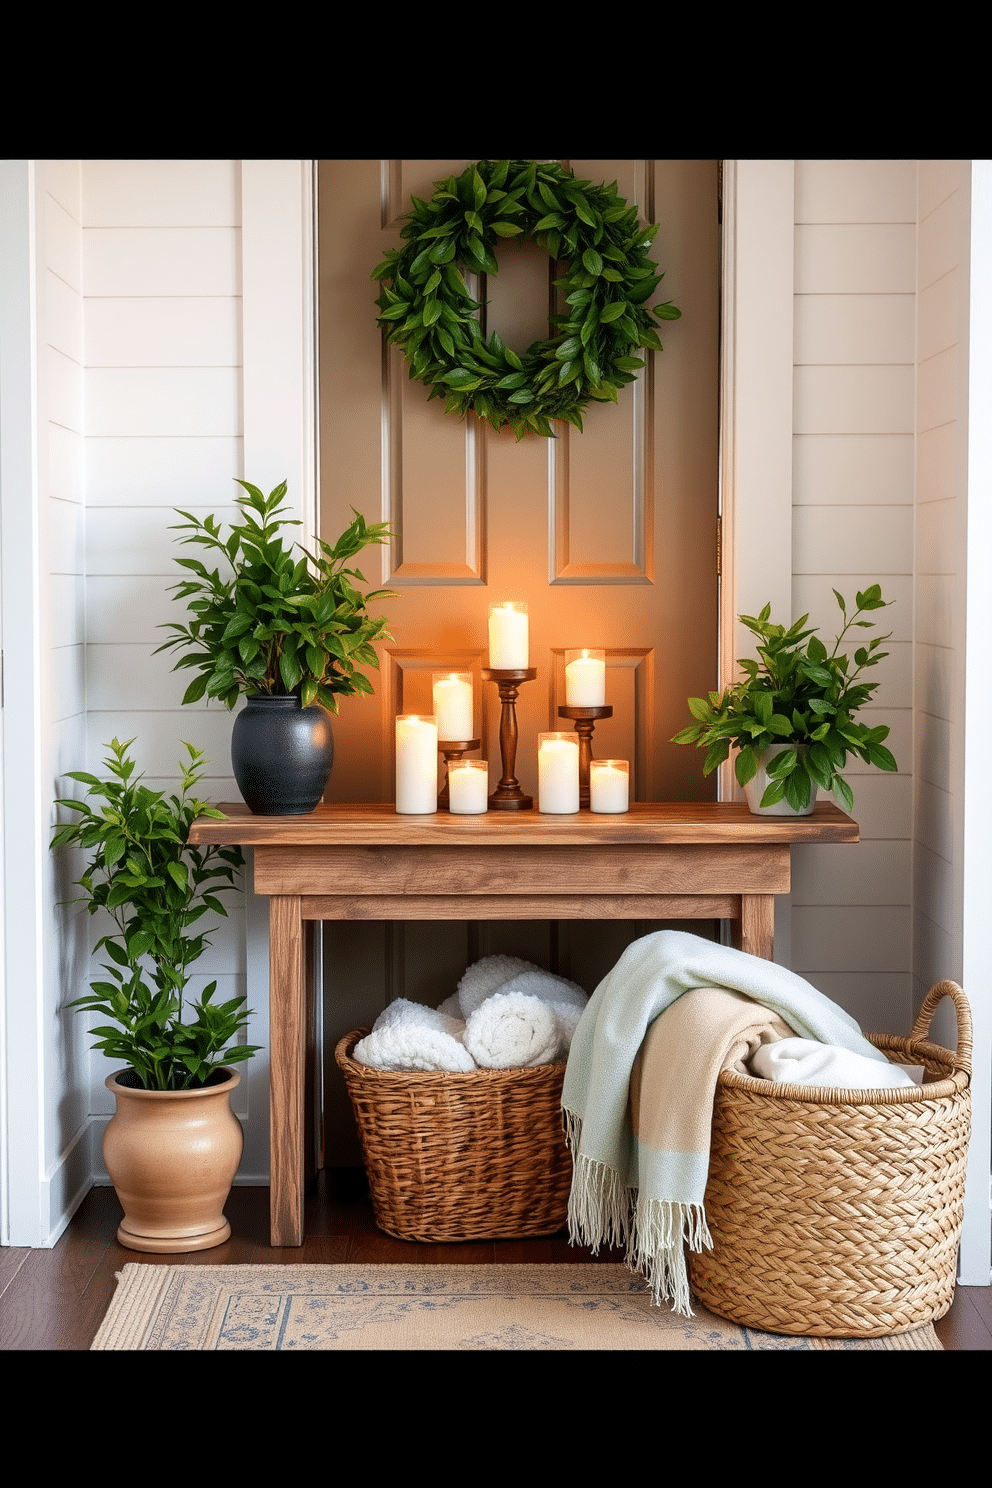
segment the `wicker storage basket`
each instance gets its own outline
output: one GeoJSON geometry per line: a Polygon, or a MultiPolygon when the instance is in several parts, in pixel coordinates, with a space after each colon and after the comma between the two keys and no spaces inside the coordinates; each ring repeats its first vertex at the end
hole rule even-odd
{"type": "Polygon", "coordinates": [[[391,1072],[367,1067],[351,1057],[354,1046],[369,1030],[361,1028],[341,1038],[334,1051],[354,1108],[367,1170],[376,1223],[385,1232],[402,1239],[427,1242],[526,1237],[553,1234],[565,1226],[572,1167],[564,1137],[560,1104],[565,1064],[456,1073],[391,1072]]]}
{"type": "Polygon", "coordinates": [[[771,1332],[814,1336],[867,1337],[903,1332],[943,1316],[952,1302],[963,1210],[965,1167],[970,1127],[971,1013],[961,988],[947,980],[930,989],[909,1038],[871,1034],[871,1042],[897,1063],[924,1065],[926,1083],[921,1087],[864,1093],[774,1083],[724,1071],[718,1079],[705,1210],[715,1248],[689,1257],[692,1288],[705,1307],[735,1322],[771,1332]],[[945,995],[954,1000],[959,1044],[955,1055],[927,1040],[933,1011],[945,995]]]}

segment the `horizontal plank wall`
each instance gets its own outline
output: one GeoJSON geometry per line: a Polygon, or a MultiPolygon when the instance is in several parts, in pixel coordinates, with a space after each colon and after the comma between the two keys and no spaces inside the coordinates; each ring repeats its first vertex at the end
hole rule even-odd
{"type": "MultiPolygon", "coordinates": [[[[97,772],[110,739],[134,739],[133,753],[153,789],[175,787],[182,740],[204,750],[209,764],[199,792],[212,799],[229,799],[235,792],[229,761],[231,718],[222,707],[180,704],[186,683],[166,656],[152,654],[165,636],[160,625],[181,615],[167,591],[180,575],[175,563],[174,507],[229,518],[242,465],[242,299],[240,162],[228,160],[194,161],[86,161],[82,172],[87,508],[87,753],[90,768],[97,772]]],[[[215,977],[226,997],[246,990],[245,916],[241,897],[230,896],[229,919],[220,923],[190,985],[194,994],[215,977]]],[[[110,1067],[100,1054],[92,1054],[89,1085],[93,1113],[109,1116],[114,1103],[102,1084],[110,1067]]],[[[264,1073],[248,1068],[233,1103],[244,1121],[254,1101],[253,1080],[261,1079],[264,1111],[264,1073]]],[[[265,1043],[253,1028],[251,1042],[265,1043]]]]}
{"type": "MultiPolygon", "coordinates": [[[[11,1244],[51,1245],[89,1184],[88,1097],[84,1030],[61,1008],[68,989],[85,976],[88,927],[57,902],[69,896],[80,865],[68,856],[56,863],[47,849],[62,772],[85,765],[83,419],[80,164],[74,161],[6,162],[3,173],[18,195],[5,204],[5,234],[18,233],[27,278],[11,281],[12,264],[5,264],[6,287],[18,294],[16,322],[29,339],[16,347],[26,354],[17,390],[4,386],[4,738],[8,1021],[5,1034],[8,1111],[19,1114],[10,1124],[4,1236],[11,1244]]],[[[5,335],[15,322],[5,314],[5,335]]]]}
{"type": "MultiPolygon", "coordinates": [[[[792,966],[869,1027],[907,1033],[911,1020],[911,946],[913,506],[915,259],[915,165],[914,161],[796,161],[794,413],[793,466],[793,615],[807,613],[829,647],[844,621],[831,590],[838,589],[852,606],[855,592],[876,581],[894,606],[873,617],[883,622],[873,634],[893,633],[877,675],[883,683],[865,717],[892,730],[888,741],[900,766],[899,774],[883,774],[850,757],[847,770],[863,841],[855,853],[808,847],[795,851],[792,902],[792,966]]],[[[855,630],[850,652],[873,633],[855,630]]]]}

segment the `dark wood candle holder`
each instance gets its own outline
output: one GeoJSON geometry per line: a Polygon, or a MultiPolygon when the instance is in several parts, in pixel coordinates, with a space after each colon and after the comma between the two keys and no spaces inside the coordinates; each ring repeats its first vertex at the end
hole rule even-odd
{"type": "Polygon", "coordinates": [[[592,739],[597,719],[613,717],[613,709],[612,705],[592,706],[571,706],[564,705],[558,707],[558,716],[574,721],[575,731],[579,736],[579,789],[580,807],[588,807],[590,803],[590,764],[592,760],[592,739]]]}
{"type": "Polygon", "coordinates": [[[451,762],[460,760],[464,754],[479,748],[481,741],[479,738],[466,741],[439,741],[438,746],[439,751],[443,754],[445,762],[444,784],[438,796],[438,810],[450,810],[450,797],[448,773],[451,762]]]}
{"type": "Polygon", "coordinates": [[[520,810],[533,808],[533,798],[523,793],[515,774],[517,743],[517,726],[515,708],[519,684],[537,677],[537,668],[515,669],[500,669],[484,668],[481,673],[484,680],[496,681],[501,707],[501,713],[499,737],[502,769],[500,781],[488,800],[489,810],[520,810]]]}

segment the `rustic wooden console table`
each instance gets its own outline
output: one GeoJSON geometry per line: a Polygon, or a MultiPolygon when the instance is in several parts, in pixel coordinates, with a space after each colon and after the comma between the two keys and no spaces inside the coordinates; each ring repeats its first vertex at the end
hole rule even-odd
{"type": "Polygon", "coordinates": [[[550,816],[534,811],[480,815],[399,816],[391,804],[329,804],[302,818],[254,816],[241,804],[223,805],[227,820],[198,819],[189,840],[254,848],[254,890],[270,900],[270,971],[271,1241],[274,1246],[299,1246],[303,1241],[304,1077],[308,1022],[305,949],[309,925],[320,920],[645,919],[724,918],[733,922],[735,943],[753,954],[772,958],[774,896],[790,890],[790,844],[806,842],[852,843],[858,841],[858,825],[832,804],[818,804],[812,816],[801,818],[755,817],[737,803],[634,804],[627,815],[550,816]]]}

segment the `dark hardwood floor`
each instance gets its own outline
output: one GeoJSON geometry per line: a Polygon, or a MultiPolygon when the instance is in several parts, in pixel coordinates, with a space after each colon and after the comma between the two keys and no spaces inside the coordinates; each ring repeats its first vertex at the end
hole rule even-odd
{"type": "MultiPolygon", "coordinates": [[[[226,1209],[234,1234],[224,1246],[186,1256],[147,1255],[122,1248],[115,1239],[121,1211],[112,1188],[94,1188],[87,1196],[64,1235],[53,1249],[0,1248],[0,1351],[87,1350],[114,1294],[116,1272],[129,1261],[173,1264],[320,1263],[436,1263],[535,1262],[573,1263],[622,1259],[616,1252],[593,1257],[583,1248],[569,1246],[564,1236],[536,1240],[423,1245],[393,1239],[376,1230],[363,1172],[351,1170],[324,1172],[306,1203],[306,1241],[301,1248],[272,1249],[268,1242],[268,1188],[234,1188],[226,1209]]],[[[992,1288],[970,1287],[959,1288],[951,1310],[935,1328],[946,1351],[992,1350],[992,1288]]]]}

